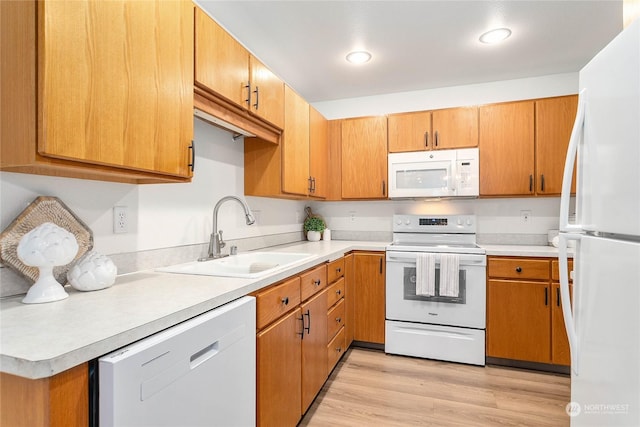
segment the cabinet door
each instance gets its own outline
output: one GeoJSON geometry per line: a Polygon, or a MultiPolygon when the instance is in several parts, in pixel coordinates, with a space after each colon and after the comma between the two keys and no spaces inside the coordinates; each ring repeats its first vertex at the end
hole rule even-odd
{"type": "Polygon", "coordinates": [[[326,297],[327,291],[325,290],[312,298],[312,299],[302,305],[302,315],[304,319],[305,333],[302,343],[302,390],[301,413],[305,412],[311,404],[327,378],[328,373],[327,368],[327,353],[326,349],[327,341],[327,301],[326,297]]]}
{"type": "Polygon", "coordinates": [[[387,117],[369,117],[367,118],[347,119],[342,121],[341,143],[342,161],[342,198],[363,199],[387,198],[387,117]]]}
{"type": "Polygon", "coordinates": [[[245,109],[248,109],[249,83],[249,52],[236,40],[202,10],[196,7],[195,12],[195,84],[216,93],[231,102],[245,109]]]}
{"type": "Polygon", "coordinates": [[[309,106],[306,101],[289,87],[285,85],[285,123],[282,141],[282,191],[286,193],[297,194],[307,196],[309,189],[309,106]]]}
{"type": "Polygon", "coordinates": [[[353,258],[354,270],[353,276],[354,281],[354,294],[347,293],[355,298],[354,317],[354,340],[384,344],[385,330],[385,253],[355,253],[353,258]]]}
{"type": "Polygon", "coordinates": [[[478,146],[478,107],[461,107],[434,111],[432,112],[433,146],[436,149],[469,148],[478,146]]]}
{"type": "Polygon", "coordinates": [[[551,299],[548,282],[541,282],[488,280],[487,311],[488,315],[487,324],[487,356],[494,357],[546,363],[550,363],[551,350],[550,345],[551,340],[550,307],[551,299]]]}
{"type": "MultiPolygon", "coordinates": [[[[544,99],[535,102],[536,125],[535,129],[536,137],[536,193],[542,195],[559,195],[561,191],[564,167],[568,144],[577,110],[577,95],[572,96],[544,99]]],[[[575,166],[573,176],[572,193],[575,193],[575,166]]]]}
{"type": "Polygon", "coordinates": [[[328,179],[328,121],[316,110],[312,107],[309,108],[310,118],[310,134],[309,138],[310,150],[310,175],[313,180],[310,195],[314,197],[325,198],[327,193],[328,179]]]}
{"type": "Polygon", "coordinates": [[[355,328],[354,329],[355,317],[355,297],[354,274],[354,254],[348,254],[344,256],[345,273],[345,305],[346,303],[345,312],[345,349],[349,347],[353,341],[355,328]]]}
{"type": "Polygon", "coordinates": [[[433,148],[433,135],[431,132],[431,112],[417,112],[388,115],[388,152],[407,152],[424,150],[433,148]]]}
{"type": "Polygon", "coordinates": [[[39,88],[38,111],[39,117],[38,152],[45,156],[144,171],[151,171],[187,177],[191,175],[188,165],[190,157],[189,148],[193,135],[193,9],[191,2],[145,2],[120,0],[107,2],[81,1],[66,2],[60,1],[38,2],[38,20],[39,88]]]}
{"type": "Polygon", "coordinates": [[[284,83],[269,69],[256,58],[250,55],[250,60],[251,104],[250,111],[267,121],[282,129],[284,125],[284,83]]]}
{"type": "Polygon", "coordinates": [[[481,106],[479,119],[480,127],[480,195],[533,195],[534,187],[534,101],[527,101],[481,106]]]}
{"type": "Polygon", "coordinates": [[[257,334],[257,425],[267,427],[281,425],[296,426],[302,414],[300,405],[301,399],[301,351],[302,313],[300,309],[296,309],[268,328],[257,334]]]}
{"type": "MultiPolygon", "coordinates": [[[[562,310],[562,304],[560,296],[560,286],[557,282],[552,285],[553,304],[552,309],[552,340],[551,344],[552,354],[552,363],[569,366],[571,363],[570,350],[564,322],[564,318],[562,310]]],[[[571,296],[573,293],[573,285],[569,285],[571,296]]]]}

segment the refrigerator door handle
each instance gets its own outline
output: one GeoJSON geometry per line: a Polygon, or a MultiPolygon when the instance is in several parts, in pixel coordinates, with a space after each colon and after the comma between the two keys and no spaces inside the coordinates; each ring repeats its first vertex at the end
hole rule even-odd
{"type": "Polygon", "coordinates": [[[586,92],[586,88],[580,91],[578,101],[578,107],[576,117],[570,138],[565,164],[563,176],[560,206],[559,231],[582,231],[582,226],[579,224],[569,224],[569,208],[571,188],[573,173],[579,143],[582,140],[585,117],[586,92]]]}
{"type": "MultiPolygon", "coordinates": [[[[569,287],[567,245],[567,240],[581,240],[582,234],[568,234],[560,233],[558,246],[559,258],[560,293],[562,304],[562,309],[565,327],[569,343],[571,359],[571,368],[576,375],[579,373],[578,359],[579,345],[575,325],[575,321],[572,310],[569,287]]],[[[578,285],[574,278],[574,287],[578,285]]]]}

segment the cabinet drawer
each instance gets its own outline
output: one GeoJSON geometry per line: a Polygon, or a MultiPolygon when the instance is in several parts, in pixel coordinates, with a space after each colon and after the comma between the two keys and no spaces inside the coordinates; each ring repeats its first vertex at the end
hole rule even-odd
{"type": "Polygon", "coordinates": [[[304,301],[327,286],[327,272],[326,265],[322,265],[304,274],[300,275],[301,283],[301,300],[304,301]]]}
{"type": "Polygon", "coordinates": [[[345,328],[342,328],[340,331],[327,346],[328,362],[328,372],[330,373],[333,369],[346,349],[345,332],[345,328]]]}
{"type": "Polygon", "coordinates": [[[344,276],[344,257],[334,261],[327,264],[327,279],[328,283],[332,283],[339,278],[344,276]]]}
{"type": "Polygon", "coordinates": [[[256,295],[256,307],[257,313],[256,320],[257,328],[260,329],[267,325],[292,309],[297,307],[300,303],[300,277],[295,277],[271,288],[256,295]]]}
{"type": "Polygon", "coordinates": [[[327,308],[331,308],[337,302],[345,296],[345,282],[344,278],[340,278],[338,281],[331,285],[329,287],[327,295],[327,308]]]}
{"type": "Polygon", "coordinates": [[[327,335],[328,339],[333,338],[336,333],[343,327],[345,323],[344,319],[345,309],[344,298],[333,307],[329,310],[327,314],[327,335]]]}
{"type": "Polygon", "coordinates": [[[489,258],[488,267],[488,276],[494,278],[533,279],[548,280],[550,273],[550,260],[546,259],[509,258],[489,258]]]}
{"type": "MultiPolygon", "coordinates": [[[[557,281],[559,281],[559,261],[555,260],[553,261],[552,262],[552,280],[557,281]]],[[[569,276],[570,276],[571,271],[573,270],[573,260],[569,258],[568,262],[568,266],[569,276]]],[[[568,278],[570,282],[572,282],[571,277],[568,278]]]]}

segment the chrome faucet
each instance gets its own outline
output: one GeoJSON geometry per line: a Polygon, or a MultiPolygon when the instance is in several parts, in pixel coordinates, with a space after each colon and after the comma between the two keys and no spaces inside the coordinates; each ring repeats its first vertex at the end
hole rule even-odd
{"type": "Polygon", "coordinates": [[[198,261],[204,261],[228,256],[230,254],[222,254],[221,251],[226,245],[222,238],[223,231],[221,230],[216,231],[217,227],[217,217],[220,206],[225,202],[229,200],[234,200],[241,204],[245,212],[246,222],[247,225],[251,225],[255,223],[255,219],[252,214],[249,207],[245,201],[235,196],[225,196],[216,203],[213,213],[213,225],[208,250],[208,257],[199,258],[198,261]]]}

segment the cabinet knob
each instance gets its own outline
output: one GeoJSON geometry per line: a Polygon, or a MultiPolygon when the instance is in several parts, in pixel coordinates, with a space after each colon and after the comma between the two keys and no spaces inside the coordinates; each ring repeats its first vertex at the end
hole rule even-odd
{"type": "Polygon", "coordinates": [[[521,273],[522,272],[522,268],[519,266],[515,268],[515,270],[517,273],[521,273]]]}
{"type": "Polygon", "coordinates": [[[341,272],[341,268],[336,268],[336,272],[339,273],[341,272]]]}
{"type": "Polygon", "coordinates": [[[341,317],[336,317],[336,321],[337,323],[341,323],[341,317]]]}
{"type": "Polygon", "coordinates": [[[283,305],[288,305],[289,301],[289,298],[287,297],[283,297],[281,301],[282,301],[283,305]]]}
{"type": "Polygon", "coordinates": [[[341,347],[337,347],[336,350],[339,354],[342,350],[342,348],[341,347]]]}
{"type": "Polygon", "coordinates": [[[341,295],[341,290],[337,290],[336,293],[337,295],[341,295]]]}
{"type": "Polygon", "coordinates": [[[320,286],[321,282],[321,280],[319,279],[315,281],[312,282],[317,286],[320,286]]]}

